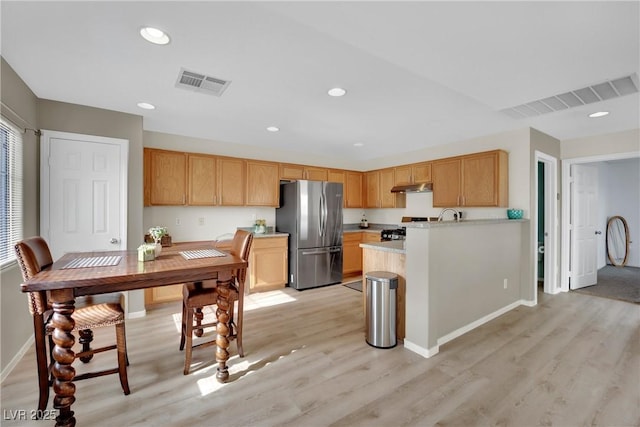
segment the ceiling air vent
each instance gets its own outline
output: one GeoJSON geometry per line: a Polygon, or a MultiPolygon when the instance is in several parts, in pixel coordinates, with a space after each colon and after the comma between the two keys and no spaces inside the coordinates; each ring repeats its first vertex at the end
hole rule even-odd
{"type": "Polygon", "coordinates": [[[221,96],[226,89],[230,85],[231,81],[227,81],[213,77],[190,71],[188,71],[182,68],[179,75],[176,83],[176,87],[217,96],[221,96]]]}
{"type": "Polygon", "coordinates": [[[596,84],[564,93],[533,101],[520,105],[500,110],[504,113],[513,118],[521,118],[537,116],[548,113],[598,102],[638,92],[638,78],[636,74],[596,84]]]}

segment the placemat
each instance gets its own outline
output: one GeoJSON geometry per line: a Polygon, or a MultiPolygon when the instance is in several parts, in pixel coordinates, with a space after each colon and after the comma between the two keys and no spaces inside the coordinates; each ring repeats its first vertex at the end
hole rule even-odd
{"type": "Polygon", "coordinates": [[[192,250],[178,252],[187,260],[196,259],[214,257],[219,257],[226,256],[226,253],[213,249],[206,249],[204,250],[192,250]]]}
{"type": "Polygon", "coordinates": [[[78,258],[71,261],[65,265],[62,269],[69,269],[82,268],[93,267],[112,266],[117,265],[120,261],[122,257],[120,256],[101,256],[97,257],[90,257],[78,258]]]}

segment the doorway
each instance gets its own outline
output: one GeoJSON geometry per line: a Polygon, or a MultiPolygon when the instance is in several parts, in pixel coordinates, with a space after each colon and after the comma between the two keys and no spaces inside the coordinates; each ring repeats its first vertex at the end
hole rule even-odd
{"type": "MultiPolygon", "coordinates": [[[[618,160],[631,159],[640,157],[639,152],[632,152],[630,153],[621,153],[563,160],[562,165],[562,241],[560,285],[561,291],[568,292],[572,287],[573,271],[572,260],[576,241],[571,221],[572,214],[571,210],[572,206],[571,201],[574,196],[575,189],[572,185],[571,169],[574,165],[593,164],[618,160]]],[[[597,234],[598,239],[604,240],[603,234],[597,234]]],[[[602,244],[598,244],[599,254],[601,251],[602,244]]],[[[598,229],[593,233],[603,230],[598,229]]],[[[573,207],[575,209],[581,209],[578,207],[573,207]]],[[[574,214],[579,214],[579,212],[574,212],[574,214]]]]}
{"type": "Polygon", "coordinates": [[[61,257],[64,253],[72,251],[92,251],[125,250],[127,246],[127,196],[128,140],[44,130],[41,137],[40,175],[40,234],[49,244],[54,259],[61,257]]]}
{"type": "Polygon", "coordinates": [[[544,293],[554,294],[560,291],[558,284],[558,265],[557,260],[558,236],[558,209],[557,196],[558,192],[557,175],[557,158],[536,150],[535,155],[536,164],[535,171],[535,195],[534,246],[533,251],[535,255],[534,266],[534,281],[536,299],[539,284],[544,293]]]}

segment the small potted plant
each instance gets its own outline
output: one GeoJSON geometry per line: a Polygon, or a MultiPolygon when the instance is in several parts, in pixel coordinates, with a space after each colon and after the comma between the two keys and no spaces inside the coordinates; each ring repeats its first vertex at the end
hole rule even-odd
{"type": "Polygon", "coordinates": [[[254,227],[254,233],[258,234],[262,234],[266,233],[266,220],[264,219],[256,219],[254,227]]]}
{"type": "Polygon", "coordinates": [[[138,247],[138,261],[140,262],[153,261],[155,258],[156,244],[144,243],[138,247]]]}
{"type": "Polygon", "coordinates": [[[168,235],[168,231],[166,227],[154,226],[149,229],[149,235],[154,239],[155,245],[155,255],[157,258],[160,254],[162,249],[161,241],[164,236],[168,235]]]}

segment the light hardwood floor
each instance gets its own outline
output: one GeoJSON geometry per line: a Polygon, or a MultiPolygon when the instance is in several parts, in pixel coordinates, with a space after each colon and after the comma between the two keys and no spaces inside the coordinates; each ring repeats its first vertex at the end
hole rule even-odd
{"type": "MultiPolygon", "coordinates": [[[[194,351],[194,366],[190,375],[182,376],[184,353],[178,350],[180,305],[172,303],[150,311],[145,318],[127,320],[130,396],[123,396],[116,375],[78,382],[74,408],[79,426],[428,426],[435,425],[466,426],[483,425],[500,426],[640,426],[640,305],[572,293],[553,296],[541,294],[537,307],[520,307],[442,346],[438,355],[427,360],[399,346],[389,350],[375,349],[365,344],[361,293],[342,286],[332,286],[300,292],[291,289],[251,295],[246,303],[244,341],[246,358],[238,358],[231,343],[230,382],[223,385],[216,382],[212,347],[194,351]]],[[[8,420],[8,411],[33,409],[37,401],[34,353],[30,350],[2,385],[3,426],[30,424],[8,420]]],[[[115,355],[98,356],[91,364],[115,365],[115,355]]],[[[37,421],[29,425],[54,425],[49,421],[37,421]]],[[[101,330],[96,337],[111,334],[111,330],[101,330]]]]}

